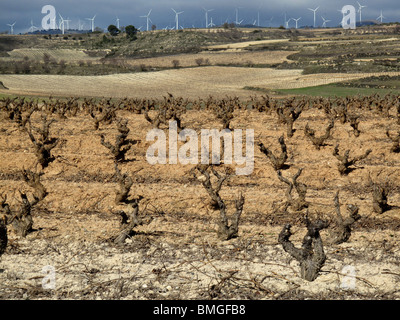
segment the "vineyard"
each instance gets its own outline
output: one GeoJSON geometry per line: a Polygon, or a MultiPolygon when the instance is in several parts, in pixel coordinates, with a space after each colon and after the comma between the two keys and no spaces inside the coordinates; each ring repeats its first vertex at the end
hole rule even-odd
{"type": "MultiPolygon", "coordinates": [[[[183,98],[169,93],[165,97],[151,99],[133,98],[94,99],[73,97],[68,99],[55,98],[31,99],[5,97],[0,100],[0,222],[0,297],[22,299],[370,299],[399,299],[400,188],[400,98],[394,94],[330,98],[289,97],[282,99],[261,95],[245,99],[233,97],[183,98]],[[235,175],[236,164],[150,164],[146,153],[153,142],[145,138],[152,129],[162,130],[170,143],[170,121],[176,121],[178,133],[190,129],[199,135],[203,129],[254,130],[254,168],[250,175],[235,175]],[[54,271],[54,279],[43,270],[54,271]]],[[[178,147],[185,146],[185,140],[177,140],[178,147]]],[[[220,151],[226,150],[221,142],[220,151]]]]}

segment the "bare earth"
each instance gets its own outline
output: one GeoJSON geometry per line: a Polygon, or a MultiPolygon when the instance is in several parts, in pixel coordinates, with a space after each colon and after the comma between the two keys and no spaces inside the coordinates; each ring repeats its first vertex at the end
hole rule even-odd
{"type": "MultiPolygon", "coordinates": [[[[238,192],[243,192],[246,200],[238,238],[222,243],[216,236],[216,220],[219,213],[209,208],[209,196],[200,184],[188,172],[194,166],[172,165],[149,165],[144,156],[150,143],[144,139],[151,126],[142,116],[118,110],[118,117],[129,119],[130,138],[142,140],[129,152],[128,159],[136,159],[121,165],[122,172],[135,173],[132,193],[145,196],[141,209],[152,221],[136,229],[138,233],[121,246],[114,245],[111,241],[119,231],[119,219],[114,201],[116,187],[112,162],[107,149],[100,144],[100,132],[110,141],[116,133],[115,124],[100,126],[99,132],[94,132],[91,117],[83,114],[66,119],[58,119],[51,127],[51,135],[66,140],[53,150],[57,158],[44,172],[43,182],[49,194],[34,212],[34,231],[23,240],[9,230],[9,246],[0,260],[0,299],[292,299],[315,298],[338,299],[367,299],[400,298],[399,286],[400,240],[400,190],[396,187],[388,202],[396,207],[380,216],[372,212],[371,195],[366,188],[368,174],[374,175],[380,170],[393,181],[400,181],[400,160],[398,155],[389,152],[391,144],[385,135],[385,128],[395,129],[393,121],[371,113],[362,115],[360,138],[353,137],[349,124],[336,123],[333,135],[327,146],[318,151],[304,138],[303,129],[306,124],[322,133],[327,123],[323,111],[310,110],[303,113],[295,125],[295,136],[287,141],[290,169],[282,171],[284,176],[293,175],[299,167],[305,168],[299,180],[307,184],[311,216],[319,214],[328,219],[334,217],[333,195],[339,190],[344,215],[346,204],[358,204],[362,217],[348,242],[340,245],[329,245],[327,232],[322,233],[327,259],[320,275],[313,283],[299,278],[299,264],[285,253],[276,240],[284,224],[290,222],[293,226],[293,242],[299,248],[305,231],[301,213],[281,213],[276,209],[284,202],[286,187],[278,179],[268,160],[255,147],[255,170],[250,176],[232,176],[220,191],[231,213],[238,192]],[[350,148],[355,156],[370,148],[374,151],[347,176],[339,175],[332,152],[335,143],[340,143],[341,149],[350,148]],[[42,289],[45,265],[55,269],[55,289],[42,289]],[[353,281],[356,285],[350,289],[345,285],[353,281]],[[349,265],[355,273],[348,275],[349,265]]],[[[18,176],[18,170],[33,167],[35,159],[29,137],[12,122],[1,120],[0,125],[0,193],[6,193],[12,206],[18,205],[19,197],[18,190],[31,191],[18,176]]],[[[236,111],[232,126],[237,129],[254,128],[256,141],[261,141],[275,152],[278,148],[277,139],[286,130],[276,123],[276,116],[254,111],[236,111]]],[[[8,76],[3,79],[10,90],[40,90],[44,80],[57,92],[64,90],[77,95],[94,87],[90,77],[75,84],[74,77],[8,76]]],[[[113,83],[120,81],[124,90],[128,90],[127,82],[136,84],[131,89],[131,93],[147,89],[144,84],[132,82],[142,76],[141,81],[149,86],[152,73],[96,78],[96,85],[103,90],[103,95],[114,92],[112,86],[102,87],[106,78],[113,83]]],[[[188,128],[219,128],[220,124],[209,111],[187,111],[182,124],[188,128]]],[[[162,72],[166,83],[186,70],[162,72]]],[[[188,85],[181,80],[170,86],[178,91],[188,85]]],[[[252,79],[256,84],[266,80],[269,70],[251,70],[264,73],[265,79],[252,79]]],[[[200,68],[196,77],[201,80],[200,73],[219,69],[200,68]]],[[[298,77],[297,71],[289,71],[286,77],[298,77]]],[[[35,113],[32,124],[37,126],[39,115],[35,113]]],[[[247,72],[242,67],[233,70],[247,72]]],[[[154,93],[155,87],[146,90],[154,93]]],[[[214,89],[221,85],[216,81],[214,89]]]]}
{"type": "Polygon", "coordinates": [[[216,97],[237,96],[241,98],[248,98],[249,92],[242,89],[247,86],[269,89],[287,89],[321,85],[371,76],[375,76],[387,74],[399,76],[400,72],[342,74],[338,73],[332,74],[323,74],[301,75],[302,70],[280,70],[264,68],[224,67],[208,66],[196,68],[174,69],[155,72],[147,72],[98,76],[41,75],[2,75],[1,80],[8,89],[7,93],[12,94],[37,95],[48,96],[50,91],[53,96],[99,97],[132,98],[161,98],[169,92],[175,96],[195,99],[200,97],[205,98],[211,95],[216,97]]]}

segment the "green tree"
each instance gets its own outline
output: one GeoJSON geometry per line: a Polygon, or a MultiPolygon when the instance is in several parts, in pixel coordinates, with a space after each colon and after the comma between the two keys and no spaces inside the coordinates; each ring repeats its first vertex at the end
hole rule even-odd
{"type": "Polygon", "coordinates": [[[135,40],[137,39],[136,35],[138,31],[138,29],[136,29],[133,25],[129,25],[125,27],[125,30],[127,38],[131,40],[135,40]]]}
{"type": "Polygon", "coordinates": [[[108,31],[111,35],[112,36],[117,36],[120,32],[120,30],[114,25],[109,25],[108,27],[108,31]]]}

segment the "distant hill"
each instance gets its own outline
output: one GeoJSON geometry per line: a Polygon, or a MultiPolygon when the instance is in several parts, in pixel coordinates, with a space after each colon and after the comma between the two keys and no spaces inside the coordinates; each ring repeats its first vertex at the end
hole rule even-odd
{"type": "Polygon", "coordinates": [[[377,25],[382,24],[379,21],[375,20],[367,20],[359,22],[356,23],[356,27],[366,26],[373,25],[377,25]]]}
{"type": "MultiPolygon", "coordinates": [[[[29,32],[25,34],[32,35],[47,35],[52,34],[50,35],[62,34],[62,30],[58,29],[53,29],[49,30],[37,30],[33,32],[29,32]]],[[[79,30],[71,29],[69,30],[65,30],[64,34],[82,34],[91,33],[91,30],[79,30]]]]}

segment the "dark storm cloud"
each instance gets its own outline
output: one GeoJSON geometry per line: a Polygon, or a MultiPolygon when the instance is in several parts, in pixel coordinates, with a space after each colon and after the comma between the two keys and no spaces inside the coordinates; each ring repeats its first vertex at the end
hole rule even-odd
{"type": "MultiPolygon", "coordinates": [[[[301,18],[299,25],[313,25],[313,13],[306,8],[320,7],[317,13],[317,26],[322,24],[322,16],[330,20],[329,26],[337,26],[342,17],[339,11],[343,5],[351,4],[358,8],[357,2],[352,0],[329,1],[325,0],[282,0],[278,1],[258,0],[228,0],[218,1],[204,0],[198,1],[192,0],[54,0],[0,0],[0,31],[9,29],[7,24],[16,21],[15,32],[26,32],[32,20],[35,26],[40,27],[43,16],[41,9],[45,4],[53,5],[63,17],[71,19],[70,26],[73,28],[77,27],[79,19],[85,23],[85,27],[89,29],[89,22],[85,19],[96,15],[96,26],[103,28],[116,23],[116,16],[119,17],[121,26],[131,24],[145,28],[146,19],[139,17],[145,15],[152,9],[150,17],[152,21],[158,28],[171,27],[175,25],[174,21],[175,15],[171,9],[185,12],[179,16],[179,24],[185,27],[205,27],[205,16],[203,8],[214,9],[209,15],[209,19],[213,18],[214,24],[221,24],[226,21],[233,22],[236,18],[236,7],[238,7],[238,20],[243,20],[242,24],[250,24],[259,19],[261,26],[276,26],[283,25],[285,14],[287,18],[301,18]]],[[[400,5],[398,0],[385,0],[381,1],[359,0],[361,4],[366,6],[362,12],[363,20],[377,19],[382,9],[386,21],[400,21],[400,5]]]]}

